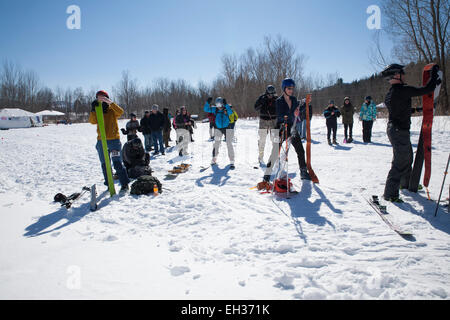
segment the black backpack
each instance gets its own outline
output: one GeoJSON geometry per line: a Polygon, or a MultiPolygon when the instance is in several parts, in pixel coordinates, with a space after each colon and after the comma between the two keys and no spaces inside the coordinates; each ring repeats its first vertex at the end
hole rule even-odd
{"type": "Polygon", "coordinates": [[[130,194],[139,195],[147,194],[151,194],[154,193],[154,185],[156,184],[158,189],[158,193],[162,193],[162,185],[159,180],[155,177],[148,175],[145,175],[141,176],[133,183],[131,187],[130,194]]]}

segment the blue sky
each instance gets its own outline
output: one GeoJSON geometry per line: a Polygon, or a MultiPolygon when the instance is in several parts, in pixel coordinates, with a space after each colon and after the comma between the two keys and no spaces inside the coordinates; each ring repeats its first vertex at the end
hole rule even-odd
{"type": "Polygon", "coordinates": [[[155,78],[185,79],[195,86],[200,80],[208,82],[214,79],[221,70],[221,58],[225,53],[242,54],[247,48],[260,46],[265,35],[280,35],[295,45],[298,52],[307,55],[306,71],[324,74],[339,72],[346,82],[369,75],[374,71],[367,58],[373,32],[366,27],[367,7],[381,2],[376,0],[318,0],[314,1],[292,0],[279,1],[257,0],[167,0],[163,1],[143,0],[52,0],[28,1],[20,0],[1,0],[0,5],[0,61],[6,58],[38,73],[43,83],[53,88],[57,86],[74,88],[80,86],[86,89],[99,86],[108,89],[119,81],[122,70],[128,70],[141,86],[150,85],[155,78]],[[74,4],[81,8],[81,30],[70,30],[66,28],[67,7],[74,4]]]}

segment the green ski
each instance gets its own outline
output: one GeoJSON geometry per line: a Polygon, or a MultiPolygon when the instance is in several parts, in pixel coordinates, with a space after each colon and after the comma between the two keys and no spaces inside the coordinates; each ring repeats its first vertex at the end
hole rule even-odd
{"type": "Polygon", "coordinates": [[[103,110],[103,109],[100,102],[96,107],[95,109],[96,111],[97,121],[100,133],[102,143],[103,151],[106,167],[108,186],[111,197],[115,195],[116,194],[112,172],[108,149],[107,145],[106,134],[104,123],[103,110]]]}

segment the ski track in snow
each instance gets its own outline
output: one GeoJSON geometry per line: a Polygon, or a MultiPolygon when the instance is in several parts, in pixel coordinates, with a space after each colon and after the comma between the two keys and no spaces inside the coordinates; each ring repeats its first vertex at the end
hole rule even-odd
{"type": "MultiPolygon", "coordinates": [[[[300,181],[295,151],[291,151],[289,169],[295,188],[301,193],[288,200],[259,194],[250,188],[262,179],[263,171],[253,169],[257,158],[257,120],[239,120],[237,125],[236,170],[229,170],[226,144],[222,142],[217,167],[199,171],[211,162],[212,142],[208,142],[208,124],[199,124],[194,134],[195,143],[189,145],[191,169],[174,180],[164,180],[165,173],[177,163],[167,163],[178,155],[176,149],[151,160],[152,169],[163,185],[163,193],[155,197],[126,195],[110,198],[103,183],[100,166],[95,148],[96,126],[86,124],[0,131],[0,181],[1,235],[0,298],[95,298],[206,299],[448,299],[450,292],[450,218],[442,209],[434,219],[434,203],[427,201],[425,193],[401,192],[407,203],[389,207],[394,222],[413,231],[414,239],[405,240],[392,231],[369,206],[361,196],[361,187],[374,194],[382,194],[393,153],[385,133],[386,119],[381,119],[374,123],[372,145],[361,144],[362,125],[356,120],[354,126],[355,143],[331,147],[326,143],[325,119],[315,116],[312,122],[312,165],[320,180],[318,185],[300,181]],[[94,183],[98,184],[99,210],[90,213],[88,193],[68,211],[51,202],[58,191],[68,195],[94,183]],[[80,265],[84,279],[81,289],[72,290],[67,283],[67,266],[80,265]]],[[[438,197],[448,154],[449,118],[437,117],[433,129],[433,167],[430,189],[432,199],[438,197]]],[[[418,139],[420,118],[413,118],[411,138],[415,149],[418,139]]],[[[338,142],[343,140],[343,125],[338,125],[338,142]]],[[[450,182],[447,178],[443,198],[447,197],[450,182]]],[[[125,127],[126,120],[121,120],[119,127],[125,127]]],[[[266,144],[266,159],[271,148],[266,144]]]]}

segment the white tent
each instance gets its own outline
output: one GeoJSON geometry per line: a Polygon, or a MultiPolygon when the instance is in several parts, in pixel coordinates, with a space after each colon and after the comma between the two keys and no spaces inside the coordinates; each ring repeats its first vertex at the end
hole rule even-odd
{"type": "Polygon", "coordinates": [[[0,110],[0,129],[21,128],[28,128],[34,126],[42,126],[42,116],[20,109],[16,108],[6,108],[0,110]]]}
{"type": "Polygon", "coordinates": [[[59,112],[57,111],[46,110],[36,113],[36,115],[43,116],[64,116],[65,114],[66,113],[59,112]]]}

